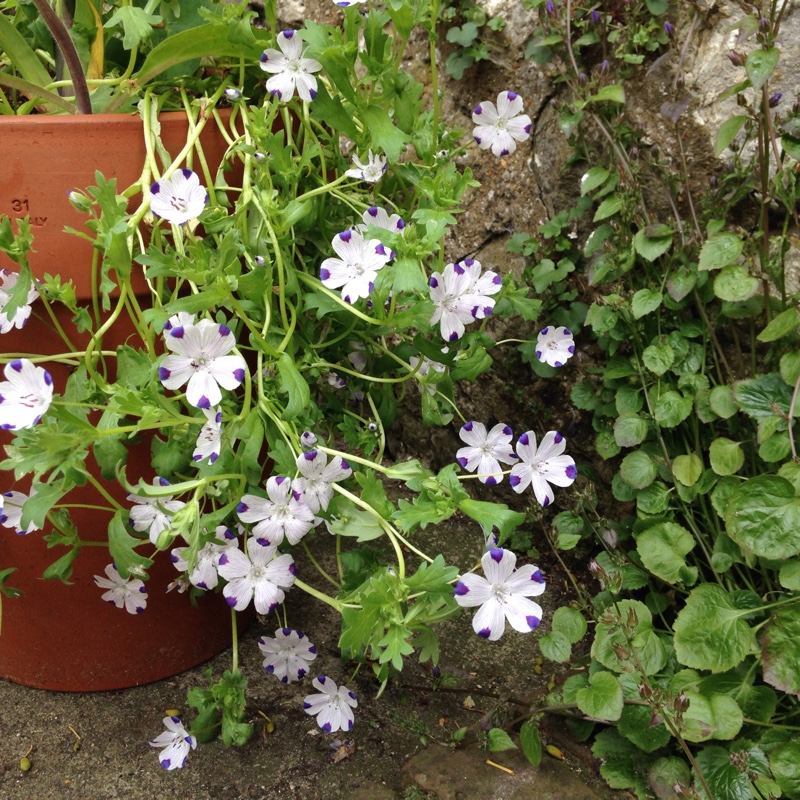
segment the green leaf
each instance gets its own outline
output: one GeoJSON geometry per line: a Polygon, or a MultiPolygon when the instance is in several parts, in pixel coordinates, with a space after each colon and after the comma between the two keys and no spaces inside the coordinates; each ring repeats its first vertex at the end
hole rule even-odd
{"type": "Polygon", "coordinates": [[[785,479],[777,476],[759,475],[746,481],[737,488],[729,498],[725,518],[728,534],[744,550],[766,558],[775,559],[787,559],[800,553],[800,500],[796,497],[793,485],[785,479]]]}
{"type": "Polygon", "coordinates": [[[653,408],[655,421],[662,427],[671,428],[676,426],[688,417],[691,412],[693,403],[691,397],[684,396],[673,390],[669,390],[659,395],[654,404],[653,408]]]}
{"type": "Polygon", "coordinates": [[[764,329],[757,337],[758,341],[769,342],[778,340],[796,331],[800,325],[800,313],[797,306],[792,306],[774,317],[764,329]]]}
{"type": "Polygon", "coordinates": [[[716,276],[713,283],[714,295],[723,300],[733,302],[743,302],[755,295],[759,288],[759,283],[757,279],[749,274],[745,268],[739,265],[727,265],[716,276]]]}
{"type": "Polygon", "coordinates": [[[730,232],[722,232],[712,236],[704,243],[699,255],[698,269],[702,271],[720,269],[736,261],[742,252],[743,246],[742,239],[730,232]]]}
{"type": "Polygon", "coordinates": [[[647,235],[648,228],[642,229],[637,232],[634,237],[634,246],[637,253],[647,261],[652,262],[668,251],[672,244],[673,236],[671,231],[668,236],[651,237],[647,235]]]}
{"type": "Polygon", "coordinates": [[[675,352],[672,346],[666,341],[660,341],[650,345],[643,351],[642,358],[643,362],[646,368],[658,376],[664,375],[673,365],[675,358],[675,352]]]}
{"type": "Polygon", "coordinates": [[[439,592],[452,592],[451,582],[458,577],[458,567],[446,565],[443,555],[438,554],[432,563],[422,562],[415,573],[405,578],[405,584],[411,593],[424,592],[432,593],[439,592]]]}
{"type": "Polygon", "coordinates": [[[722,124],[717,134],[715,146],[715,155],[719,156],[731,143],[748,118],[747,115],[735,115],[722,124]]]}
{"type": "Polygon", "coordinates": [[[785,383],[778,373],[768,373],[757,377],[736,382],[733,388],[733,399],[740,409],[753,419],[759,420],[776,414],[776,407],[784,416],[788,416],[792,391],[785,383]]]}
{"type": "Polygon", "coordinates": [[[647,435],[648,429],[648,425],[645,419],[634,413],[623,413],[616,420],[614,426],[614,437],[616,444],[622,447],[632,447],[637,445],[644,441],[647,435]]]}
{"type": "Polygon", "coordinates": [[[561,606],[554,612],[552,620],[552,630],[562,633],[571,644],[575,644],[579,642],[587,632],[587,623],[582,613],[576,609],[569,606],[561,606]]]}
{"type": "Polygon", "coordinates": [[[493,527],[498,529],[501,543],[525,521],[526,516],[524,512],[513,512],[504,504],[466,499],[458,503],[458,508],[465,514],[478,522],[487,531],[491,531],[493,527]]]}
{"type": "Polygon", "coordinates": [[[728,419],[737,413],[737,406],[733,399],[733,392],[730,386],[715,386],[711,391],[709,398],[710,407],[716,415],[724,419],[728,419]]]}
{"type": "Polygon", "coordinates": [[[386,110],[376,105],[369,105],[362,113],[365,125],[370,134],[373,150],[384,152],[390,162],[395,162],[405,150],[406,143],[411,139],[407,134],[395,126],[386,110]]]}
{"type": "Polygon", "coordinates": [[[753,87],[756,91],[760,90],[772,74],[777,66],[780,58],[780,50],[776,48],[763,49],[755,50],[748,54],[745,64],[745,70],[750,80],[753,87]]]}
{"type": "Polygon", "coordinates": [[[675,654],[681,664],[696,669],[708,670],[715,673],[724,672],[737,666],[756,647],[753,631],[743,618],[749,611],[736,608],[729,594],[719,584],[701,584],[691,592],[673,625],[675,654]]]}
{"type": "Polygon", "coordinates": [[[612,789],[635,789],[637,796],[643,800],[651,796],[647,778],[647,772],[652,760],[631,742],[624,738],[612,727],[599,732],[595,737],[591,752],[595,757],[601,759],[600,773],[612,789]]]}
{"type": "Polygon", "coordinates": [[[696,757],[696,762],[712,793],[715,798],[725,798],[725,800],[751,800],[753,793],[750,779],[746,771],[741,771],[738,766],[732,762],[731,755],[727,750],[719,746],[708,746],[699,751],[696,757]]]}
{"type": "Polygon", "coordinates": [[[709,450],[709,455],[711,467],[717,475],[725,476],[734,474],[744,465],[744,453],[740,444],[724,437],[720,437],[712,441],[709,450]]]}
{"type": "Polygon", "coordinates": [[[562,633],[558,631],[552,631],[539,637],[538,642],[542,655],[549,660],[558,663],[564,663],[570,661],[572,648],[569,639],[562,633]]]}
{"type": "Polygon", "coordinates": [[[598,207],[592,221],[597,222],[606,219],[614,215],[620,211],[624,205],[624,201],[622,196],[616,194],[612,194],[603,200],[598,207]]]}
{"type": "Polygon", "coordinates": [[[626,455],[620,466],[620,470],[619,474],[624,482],[635,489],[644,489],[650,485],[655,479],[657,474],[657,469],[656,465],[648,453],[643,450],[638,450],[626,455]]]}
{"type": "Polygon", "coordinates": [[[759,639],[762,649],[761,659],[764,681],[778,690],[800,696],[800,671],[797,666],[800,662],[800,612],[796,606],[786,606],[776,610],[760,632],[759,639]]]}
{"type": "Polygon", "coordinates": [[[584,196],[606,183],[611,174],[609,170],[603,167],[596,166],[589,169],[582,177],[580,181],[581,196],[584,196]]]}
{"type": "Polygon", "coordinates": [[[378,659],[381,664],[390,662],[395,669],[401,672],[403,665],[403,656],[414,654],[414,648],[409,642],[412,636],[410,629],[403,624],[392,622],[387,626],[385,634],[378,644],[378,648],[385,648],[378,659]]]}
{"type": "Polygon", "coordinates": [[[103,26],[108,29],[118,25],[123,27],[123,46],[126,51],[138,46],[153,34],[153,26],[162,22],[162,17],[148,13],[144,10],[133,6],[123,6],[118,8],[103,26]]]}
{"type": "Polygon", "coordinates": [[[653,710],[649,706],[631,705],[625,705],[617,726],[618,732],[645,752],[650,753],[663,746],[670,740],[671,734],[663,723],[653,724],[655,720],[653,710]]]}
{"type": "Polygon", "coordinates": [[[800,742],[792,741],[779,746],[769,753],[769,763],[774,777],[783,792],[789,800],[800,800],[800,742]]]}
{"type": "Polygon", "coordinates": [[[285,420],[293,419],[309,408],[310,402],[310,390],[307,383],[295,365],[294,361],[290,355],[283,351],[277,363],[277,369],[281,379],[281,391],[288,394],[288,402],[281,416],[285,420]]]}
{"type": "Polygon", "coordinates": [[[701,458],[696,453],[684,454],[675,457],[672,463],[674,477],[682,484],[687,487],[693,486],[699,479],[703,472],[703,463],[701,458]]]}
{"type": "Polygon", "coordinates": [[[315,119],[330,125],[352,140],[358,140],[359,132],[352,115],[344,106],[339,96],[332,97],[328,92],[324,84],[320,82],[318,86],[318,92],[311,104],[311,116],[315,119]]]}
{"type": "Polygon", "coordinates": [[[596,94],[588,98],[587,102],[611,102],[625,104],[625,93],[622,85],[608,85],[600,88],[596,94]]]}
{"type": "Polygon", "coordinates": [[[385,534],[384,528],[373,514],[361,509],[354,507],[329,523],[331,532],[344,536],[356,538],[356,542],[365,542],[379,538],[385,534]]]}
{"type": "Polygon", "coordinates": [[[634,295],[631,302],[631,306],[634,319],[639,319],[654,311],[659,308],[663,301],[663,296],[661,292],[651,289],[645,288],[637,291],[634,295]]]}
{"type": "Polygon", "coordinates": [[[538,728],[532,720],[528,719],[520,728],[520,745],[525,756],[531,765],[535,768],[539,767],[542,757],[542,746],[538,728]]]}
{"type": "Polygon", "coordinates": [[[782,563],[780,568],[779,579],[781,586],[792,591],[800,591],[800,559],[795,558],[782,563]]]}
{"type": "Polygon", "coordinates": [[[800,351],[791,351],[781,356],[780,363],[780,374],[785,383],[790,386],[794,386],[800,376],[800,351]]]}
{"type": "Polygon", "coordinates": [[[499,728],[493,728],[488,731],[488,748],[490,752],[500,752],[511,749],[516,749],[516,746],[508,734],[503,730],[499,728]]]}
{"type": "Polygon", "coordinates": [[[579,690],[576,694],[576,701],[579,708],[584,714],[595,719],[615,721],[620,718],[623,708],[623,691],[618,679],[610,672],[600,671],[590,676],[590,685],[579,690]]]}
{"type": "Polygon", "coordinates": [[[689,707],[683,718],[684,723],[683,734],[684,738],[693,742],[702,742],[712,739],[731,740],[739,733],[743,724],[743,713],[734,699],[725,694],[712,694],[709,698],[690,689],[683,692],[689,701],[689,707]]]}
{"type": "Polygon", "coordinates": [[[122,578],[141,575],[153,564],[152,559],[147,558],[136,552],[135,548],[144,544],[143,540],[132,537],[128,532],[125,526],[124,517],[127,517],[127,510],[120,509],[116,512],[109,525],[108,531],[110,556],[122,578]]]}
{"type": "Polygon", "coordinates": [[[695,539],[687,530],[677,523],[663,522],[648,528],[636,538],[637,550],[642,560],[643,566],[652,573],[672,584],[685,582],[682,573],[686,565],[686,556],[695,546],[695,539]]]}
{"type": "MultiPolygon", "coordinates": [[[[632,645],[636,655],[646,675],[653,675],[662,669],[667,659],[667,653],[664,645],[653,628],[651,613],[645,604],[636,600],[619,600],[613,609],[618,612],[623,623],[627,623],[630,618],[634,618],[632,645]]],[[[591,650],[592,656],[608,669],[618,673],[626,672],[629,668],[630,659],[620,659],[620,653],[629,651],[630,647],[628,639],[617,621],[608,624],[598,621],[595,630],[595,638],[591,650]]]]}

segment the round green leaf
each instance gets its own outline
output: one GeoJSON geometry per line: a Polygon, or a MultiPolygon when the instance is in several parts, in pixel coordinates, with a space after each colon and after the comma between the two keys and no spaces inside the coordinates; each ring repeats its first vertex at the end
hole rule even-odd
{"type": "Polygon", "coordinates": [[[781,745],[770,752],[769,757],[770,768],[776,781],[785,795],[790,800],[800,800],[800,742],[794,741],[781,745]]]}
{"type": "Polygon", "coordinates": [[[800,591],[800,559],[795,558],[784,562],[781,566],[779,576],[779,582],[783,587],[792,591],[800,591]]]}
{"type": "Polygon", "coordinates": [[[673,584],[682,581],[681,571],[686,565],[686,556],[695,546],[694,537],[684,528],[676,523],[664,522],[647,529],[637,539],[637,550],[642,560],[644,567],[657,576],[673,584]]]}
{"type": "Polygon", "coordinates": [[[635,413],[623,413],[616,420],[614,426],[614,438],[618,446],[623,447],[632,447],[642,443],[646,437],[648,428],[647,421],[635,413]]]}
{"type": "Polygon", "coordinates": [[[757,279],[749,274],[746,269],[738,265],[730,265],[723,268],[714,281],[713,287],[715,296],[725,301],[738,302],[744,301],[755,295],[759,288],[759,283],[757,279]]]}
{"type": "Polygon", "coordinates": [[[620,475],[623,481],[634,489],[643,489],[650,485],[656,478],[657,470],[656,464],[644,450],[637,450],[625,456],[620,466],[620,475]]]}
{"type": "MultiPolygon", "coordinates": [[[[651,236],[647,235],[649,229],[642,229],[637,232],[634,237],[634,245],[636,252],[646,260],[651,262],[668,251],[672,244],[673,236],[671,232],[667,235],[651,236]]],[[[656,233],[662,233],[661,229],[653,232],[656,233]]]]}
{"type": "Polygon", "coordinates": [[[554,612],[552,620],[552,630],[557,631],[564,635],[568,641],[572,644],[579,642],[585,634],[587,629],[587,624],[586,620],[581,612],[574,608],[567,606],[561,606],[554,612]]]}
{"type": "Polygon", "coordinates": [[[653,763],[648,771],[648,784],[655,793],[658,800],[674,800],[675,796],[674,788],[678,783],[682,786],[689,786],[691,782],[690,770],[686,762],[679,758],[673,756],[659,758],[653,763]]]}
{"type": "Polygon", "coordinates": [[[592,718],[615,721],[620,718],[623,708],[623,691],[618,679],[610,672],[601,671],[594,674],[590,677],[590,685],[579,690],[576,694],[576,701],[579,708],[584,714],[592,718]]]}
{"type": "Polygon", "coordinates": [[[682,485],[689,487],[694,485],[699,479],[703,472],[703,463],[700,457],[696,454],[685,454],[675,457],[672,463],[672,467],[674,476],[682,485]]]}
{"type": "Polygon", "coordinates": [[[676,426],[688,417],[692,409],[692,399],[684,396],[673,390],[668,390],[659,396],[654,405],[654,416],[657,423],[661,426],[667,428],[671,428],[676,426]]]}
{"type": "Polygon", "coordinates": [[[654,712],[649,706],[633,705],[625,705],[617,727],[619,732],[643,751],[649,753],[665,745],[672,736],[662,721],[653,726],[654,712]]]}
{"type": "Polygon", "coordinates": [[[699,255],[698,269],[702,271],[722,268],[734,262],[742,252],[743,244],[742,240],[734,234],[729,232],[723,232],[710,237],[704,244],[699,255]]]}
{"type": "Polygon", "coordinates": [[[751,800],[753,794],[750,779],[746,771],[742,771],[732,762],[730,752],[725,748],[718,746],[704,747],[696,756],[698,766],[712,793],[715,798],[725,798],[725,800],[751,800]]]}
{"type": "Polygon", "coordinates": [[[636,497],[637,509],[646,514],[661,514],[668,508],[671,494],[670,489],[661,481],[654,481],[649,487],[637,493],[636,497]]]}
{"type": "Polygon", "coordinates": [[[728,740],[732,739],[738,734],[742,727],[744,718],[741,710],[735,700],[727,695],[717,693],[707,697],[697,692],[689,690],[683,692],[689,700],[689,708],[684,714],[684,722],[683,737],[689,741],[700,742],[712,739],[728,740]]]}
{"type": "Polygon", "coordinates": [[[758,454],[760,458],[769,463],[773,463],[781,461],[787,457],[791,450],[791,444],[789,440],[788,433],[782,431],[769,436],[763,441],[759,447],[758,454]]]}
{"type": "Polygon", "coordinates": [[[737,413],[737,407],[733,399],[733,393],[731,387],[727,386],[716,386],[711,390],[710,399],[711,409],[720,417],[724,419],[728,419],[737,413]]]}
{"type": "Polygon", "coordinates": [[[661,376],[667,372],[674,362],[675,358],[675,353],[672,347],[668,343],[664,343],[652,344],[643,351],[642,358],[645,367],[656,375],[661,376]]]}
{"type": "MultiPolygon", "coordinates": [[[[651,613],[644,603],[634,600],[620,600],[611,608],[612,613],[618,609],[623,623],[633,622],[633,648],[647,675],[653,675],[662,669],[667,659],[666,649],[653,628],[651,613]]],[[[592,646],[591,654],[606,668],[619,673],[626,671],[630,665],[630,659],[622,660],[617,652],[629,651],[630,647],[629,642],[617,621],[607,624],[599,621],[595,627],[595,639],[592,646]]]]}
{"type": "Polygon", "coordinates": [[[620,452],[620,448],[616,442],[612,431],[600,431],[597,435],[595,441],[595,448],[597,452],[604,460],[615,456],[620,452]]]}
{"type": "Polygon", "coordinates": [[[559,663],[563,663],[569,661],[571,656],[571,644],[568,638],[560,631],[550,631],[552,632],[540,636],[538,642],[542,655],[549,660],[559,663]]]}
{"type": "Polygon", "coordinates": [[[709,451],[710,464],[715,473],[721,476],[731,475],[737,472],[744,464],[744,453],[739,443],[723,437],[719,437],[711,443],[709,451]]]}
{"type": "Polygon", "coordinates": [[[761,657],[764,681],[777,689],[800,696],[800,671],[797,666],[800,662],[800,610],[795,606],[787,606],[778,609],[762,629],[759,638],[762,649],[761,657]]]}
{"type": "Polygon", "coordinates": [[[663,297],[662,293],[653,289],[645,288],[639,290],[633,295],[631,303],[631,308],[634,319],[639,319],[656,310],[663,303],[663,297]]]}
{"type": "Polygon", "coordinates": [[[749,611],[737,609],[728,593],[719,584],[701,584],[691,592],[673,625],[675,654],[680,663],[691,668],[709,670],[714,673],[727,671],[740,663],[755,647],[754,633],[742,617],[749,611]]]}
{"type": "Polygon", "coordinates": [[[739,486],[730,496],[725,514],[725,522],[729,535],[744,550],[769,559],[787,559],[800,553],[800,502],[791,483],[783,478],[775,476],[761,475],[750,479],[739,486]]]}

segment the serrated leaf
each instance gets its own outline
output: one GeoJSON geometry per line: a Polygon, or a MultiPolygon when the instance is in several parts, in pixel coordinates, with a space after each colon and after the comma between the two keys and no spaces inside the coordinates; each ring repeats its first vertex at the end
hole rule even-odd
{"type": "Polygon", "coordinates": [[[295,365],[294,361],[288,353],[282,352],[277,364],[278,373],[281,379],[281,390],[288,395],[288,401],[281,416],[285,420],[290,420],[295,418],[310,406],[310,390],[307,383],[295,365]]]}
{"type": "Polygon", "coordinates": [[[561,606],[554,612],[551,625],[552,630],[562,633],[571,644],[576,644],[582,639],[587,630],[587,622],[582,613],[576,609],[569,606],[561,606]]]}
{"type": "Polygon", "coordinates": [[[571,645],[569,639],[562,633],[558,631],[552,631],[539,637],[538,643],[543,656],[549,660],[558,663],[564,663],[569,661],[571,657],[571,645]]]}
{"type": "Polygon", "coordinates": [[[634,237],[634,246],[636,251],[641,257],[650,262],[654,261],[669,250],[672,244],[673,238],[672,232],[667,236],[650,237],[646,233],[646,229],[642,229],[637,232],[634,237]]]}
{"type": "Polygon", "coordinates": [[[618,679],[611,672],[599,671],[590,676],[590,685],[579,690],[576,694],[576,701],[579,708],[584,714],[592,718],[615,721],[620,718],[624,705],[622,688],[618,679]]]}
{"type": "Polygon", "coordinates": [[[132,575],[140,576],[153,564],[152,559],[147,558],[136,552],[136,547],[143,545],[143,540],[135,538],[128,533],[123,518],[128,513],[120,508],[109,523],[108,531],[110,556],[121,576],[126,578],[132,575]]]}
{"type": "Polygon", "coordinates": [[[703,473],[703,463],[701,458],[696,453],[679,455],[674,458],[672,464],[674,476],[680,483],[687,487],[693,487],[703,473]]]}
{"type": "Polygon", "coordinates": [[[691,412],[693,403],[691,397],[686,397],[673,390],[669,390],[659,395],[653,406],[654,416],[657,423],[662,427],[671,428],[676,426],[688,417],[691,412]]]}
{"type": "Polygon", "coordinates": [[[734,262],[741,254],[743,247],[743,242],[739,237],[730,232],[722,232],[709,237],[703,245],[699,254],[698,269],[702,271],[720,269],[734,262]]]}
{"type": "Polygon", "coordinates": [[[649,528],[637,537],[637,550],[642,560],[643,566],[654,574],[672,584],[681,582],[681,571],[686,565],[686,556],[695,546],[694,537],[682,526],[672,522],[663,522],[649,528]]]}
{"type": "Polygon", "coordinates": [[[632,312],[635,319],[639,319],[651,313],[661,306],[664,297],[660,291],[645,288],[637,291],[632,298],[631,305],[632,312]]]}
{"type": "Polygon", "coordinates": [[[762,649],[761,659],[764,681],[778,690],[800,696],[800,671],[797,666],[800,662],[800,613],[795,605],[776,609],[769,620],[760,632],[759,639],[762,649]]]}
{"type": "Polygon", "coordinates": [[[739,265],[729,265],[722,268],[715,278],[713,284],[714,294],[722,300],[732,302],[743,302],[754,296],[759,289],[759,282],[755,277],[750,275],[745,268],[739,265]]]}
{"type": "Polygon", "coordinates": [[[614,426],[614,437],[616,444],[622,447],[631,447],[639,445],[645,440],[648,430],[648,424],[645,419],[634,413],[622,413],[616,420],[614,426]]]}
{"type": "Polygon", "coordinates": [[[789,800],[800,800],[800,742],[792,741],[779,746],[769,753],[769,763],[774,777],[783,792],[789,800]]]}
{"type": "Polygon", "coordinates": [[[648,453],[643,450],[638,450],[626,455],[620,466],[620,470],[619,474],[624,482],[635,489],[645,489],[655,480],[657,473],[657,469],[656,465],[648,453]]]}
{"type": "Polygon", "coordinates": [[[675,352],[672,346],[666,341],[660,341],[650,345],[643,351],[642,358],[643,362],[646,368],[658,376],[664,375],[673,365],[675,358],[675,352]]]}

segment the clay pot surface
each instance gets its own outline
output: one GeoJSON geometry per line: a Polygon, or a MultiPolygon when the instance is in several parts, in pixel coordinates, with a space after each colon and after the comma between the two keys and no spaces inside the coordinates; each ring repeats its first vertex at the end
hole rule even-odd
{"type": "MultiPolygon", "coordinates": [[[[166,553],[158,553],[149,572],[147,609],[135,616],[104,602],[92,576],[102,576],[111,559],[107,547],[84,545],[73,563],[71,584],[41,578],[45,569],[67,551],[60,545],[48,550],[41,530],[22,536],[0,526],[0,569],[16,567],[6,584],[25,592],[20,598],[2,598],[2,627],[0,631],[0,677],[33,687],[66,691],[100,691],[134,686],[166,678],[208,660],[231,644],[231,611],[220,594],[210,593],[192,607],[188,594],[165,590],[178,574],[166,553]]],[[[73,279],[79,299],[91,297],[92,245],[63,230],[66,225],[81,230],[88,217],[72,207],[67,192],[96,184],[95,169],[116,180],[118,193],[139,180],[146,153],[139,117],[96,115],[89,117],[7,117],[0,122],[3,162],[0,178],[0,211],[14,219],[30,215],[35,251],[30,258],[31,269],[39,279],[46,272],[73,279]]],[[[63,352],[64,348],[47,323],[35,317],[44,311],[35,307],[27,326],[0,337],[3,354],[63,352]]],[[[71,509],[71,516],[83,540],[105,542],[110,513],[85,509],[71,509]]],[[[162,140],[171,156],[177,155],[186,141],[187,122],[182,112],[160,116],[162,140]]],[[[211,119],[200,138],[213,175],[224,156],[228,145],[211,119]]],[[[152,478],[149,440],[131,449],[126,470],[129,481],[152,478]]],[[[61,503],[107,505],[92,487],[74,488],[61,503]]],[[[135,336],[131,323],[115,326],[103,340],[103,349],[111,350],[135,336]]],[[[0,491],[29,491],[29,484],[14,481],[12,472],[0,472],[0,491]]],[[[46,362],[58,392],[62,392],[70,368],[46,362]]],[[[103,481],[103,485],[124,506],[131,505],[119,484],[103,481]]],[[[0,252],[0,268],[18,269],[17,265],[0,252]]],[[[255,617],[253,611],[240,614],[240,631],[255,617]]],[[[63,325],[69,325],[69,312],[59,307],[57,315],[63,325]]],[[[0,431],[0,446],[10,443],[11,435],[0,431]]],[[[140,273],[136,286],[147,287],[140,273]]],[[[132,198],[132,209],[141,201],[138,195],[132,198]]],[[[155,547],[143,551],[152,557],[155,547]]]]}

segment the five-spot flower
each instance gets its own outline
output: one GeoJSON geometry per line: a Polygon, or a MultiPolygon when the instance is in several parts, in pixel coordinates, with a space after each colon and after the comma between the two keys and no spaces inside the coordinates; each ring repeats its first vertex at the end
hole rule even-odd
{"type": "Polygon", "coordinates": [[[376,206],[372,206],[365,211],[362,216],[362,223],[356,225],[356,229],[365,234],[369,225],[373,225],[394,233],[404,234],[405,230],[405,223],[401,217],[397,214],[390,214],[384,209],[376,206]]]}
{"type": "Polygon", "coordinates": [[[275,631],[275,638],[260,637],[258,641],[259,648],[265,657],[263,665],[267,672],[273,675],[283,683],[293,682],[302,679],[308,672],[310,662],[316,658],[317,652],[315,645],[311,643],[303,632],[286,628],[280,628],[275,631]]]}
{"type": "Polygon", "coordinates": [[[478,104],[472,113],[472,119],[476,126],[473,131],[473,137],[481,149],[491,149],[494,155],[501,156],[513,153],[516,149],[516,142],[526,141],[530,135],[532,121],[528,115],[522,114],[523,106],[522,98],[514,92],[505,91],[498,94],[496,107],[491,101],[485,101],[478,104]]]}
{"type": "Polygon", "coordinates": [[[149,740],[150,746],[163,748],[159,756],[160,765],[169,771],[177,768],[181,768],[185,765],[189,752],[197,747],[197,739],[188,733],[177,716],[167,716],[162,720],[167,730],[154,739],[149,740]]]}
{"type": "Polygon", "coordinates": [[[307,714],[317,716],[317,723],[325,732],[335,732],[339,730],[350,731],[354,723],[354,715],[352,709],[358,706],[355,694],[344,686],[340,687],[332,680],[324,675],[313,680],[312,685],[321,692],[304,697],[303,707],[307,714]]]}
{"type": "Polygon", "coordinates": [[[31,304],[38,298],[38,291],[34,282],[30,283],[25,303],[18,306],[10,318],[6,310],[11,298],[11,292],[16,287],[20,274],[3,268],[0,272],[0,334],[8,333],[14,328],[22,328],[29,319],[31,312],[31,304]]]}
{"type": "Polygon", "coordinates": [[[125,608],[128,613],[135,614],[143,612],[146,607],[147,594],[144,584],[140,579],[129,578],[122,578],[113,562],[105,567],[106,578],[96,575],[92,576],[97,587],[109,590],[102,594],[101,599],[108,602],[118,608],[125,608]]]}
{"type": "Polygon", "coordinates": [[[284,601],[285,595],[284,590],[291,587],[295,580],[295,562],[290,554],[277,555],[277,545],[263,546],[251,537],[247,544],[247,553],[237,549],[230,549],[219,556],[217,572],[228,582],[223,591],[227,604],[237,611],[243,611],[253,599],[258,614],[268,614],[284,601]]]}
{"type": "Polygon", "coordinates": [[[353,156],[354,167],[346,170],[345,175],[351,177],[367,182],[374,183],[379,181],[382,177],[387,167],[386,157],[379,155],[374,155],[371,149],[368,152],[368,158],[366,163],[363,163],[355,153],[353,156]]]}
{"type": "Polygon", "coordinates": [[[192,457],[193,462],[199,466],[201,461],[213,465],[220,453],[222,426],[221,428],[222,414],[220,408],[202,408],[207,420],[201,428],[192,457]]]}
{"type": "Polygon", "coordinates": [[[297,544],[314,525],[314,513],[300,493],[293,490],[291,480],[285,476],[271,476],[266,483],[266,489],[269,499],[250,494],[244,494],[236,509],[239,519],[244,523],[257,523],[254,527],[252,533],[259,543],[277,546],[282,543],[285,537],[292,545],[297,544]]]}
{"type": "Polygon", "coordinates": [[[175,326],[165,332],[165,344],[173,353],[165,358],[157,373],[165,389],[176,390],[187,382],[186,399],[191,405],[201,408],[210,408],[219,404],[222,398],[220,386],[227,390],[236,389],[244,379],[247,365],[241,356],[228,354],[236,345],[235,337],[228,327],[204,318],[197,323],[175,326]]]}
{"type": "Polygon", "coordinates": [[[20,535],[24,535],[40,529],[31,521],[23,529],[22,522],[23,505],[28,499],[36,494],[37,490],[35,486],[32,486],[29,496],[19,491],[7,491],[0,499],[0,524],[9,528],[14,528],[16,534],[20,535]]]}
{"type": "Polygon", "coordinates": [[[282,101],[287,101],[292,98],[296,89],[299,97],[308,103],[317,95],[317,81],[313,74],[323,68],[318,60],[305,57],[301,39],[294,30],[287,30],[279,33],[277,37],[277,43],[280,50],[266,49],[260,57],[260,66],[262,70],[274,74],[267,80],[266,87],[268,91],[282,101]]]}
{"type": "Polygon", "coordinates": [[[542,595],[545,589],[544,579],[537,567],[527,564],[515,570],[516,556],[512,551],[503,549],[492,549],[483,554],[481,561],[485,577],[470,573],[463,574],[455,586],[455,600],[462,607],[481,606],[473,618],[473,628],[479,636],[493,641],[499,639],[504,633],[506,620],[517,632],[526,633],[537,627],[542,617],[542,608],[527,597],[542,595]]]}
{"type": "Polygon", "coordinates": [[[391,259],[391,253],[387,251],[378,239],[365,240],[362,233],[356,230],[347,230],[335,235],[331,244],[339,258],[326,258],[320,266],[320,281],[329,289],[341,288],[342,299],[349,303],[354,303],[357,299],[368,297],[373,290],[378,271],[384,267],[391,259]]]}
{"type": "MultiPolygon", "coordinates": [[[[156,545],[162,532],[170,527],[172,515],[185,505],[183,501],[173,500],[171,495],[162,497],[151,497],[133,494],[128,494],[127,499],[135,504],[130,510],[129,519],[130,524],[136,531],[147,532],[151,542],[156,545]]],[[[153,486],[160,487],[170,486],[166,479],[156,476],[152,482],[153,486]]]]}
{"type": "Polygon", "coordinates": [[[187,169],[176,170],[169,178],[161,180],[151,185],[150,209],[153,213],[171,223],[182,225],[202,212],[209,198],[205,187],[200,184],[198,175],[192,171],[187,169]]]}
{"type": "MultiPolygon", "coordinates": [[[[190,583],[200,589],[209,590],[216,588],[218,581],[218,562],[221,555],[229,550],[238,548],[238,539],[235,533],[222,524],[216,528],[214,539],[205,543],[197,554],[195,567],[188,577],[190,583]]],[[[190,551],[188,547],[174,548],[171,553],[171,561],[179,571],[186,571],[190,566],[186,559],[190,551]]]]}
{"type": "Polygon", "coordinates": [[[53,393],[53,385],[51,376],[44,368],[34,365],[32,361],[23,358],[9,362],[4,369],[5,381],[0,382],[0,429],[13,430],[31,427],[38,423],[51,404],[53,393]]]}
{"type": "Polygon", "coordinates": [[[496,273],[489,271],[482,273],[480,261],[469,259],[462,262],[446,265],[442,273],[434,272],[430,279],[430,297],[436,308],[430,320],[431,324],[440,323],[440,332],[445,341],[454,341],[461,337],[465,330],[465,325],[477,319],[483,319],[493,311],[494,301],[489,295],[498,293],[502,287],[502,281],[496,273]]]}
{"type": "Polygon", "coordinates": [[[460,466],[470,472],[476,472],[480,483],[491,485],[499,483],[503,478],[500,462],[507,464],[515,464],[518,460],[511,445],[512,431],[510,427],[501,423],[496,424],[488,433],[483,423],[470,421],[463,425],[459,433],[460,438],[469,446],[458,449],[456,456],[460,466]]]}
{"type": "Polygon", "coordinates": [[[340,456],[336,456],[328,463],[326,454],[321,451],[314,449],[300,454],[296,461],[297,468],[300,473],[300,477],[295,478],[292,483],[293,490],[299,493],[312,512],[316,513],[321,509],[326,511],[334,492],[331,484],[345,479],[352,475],[352,468],[340,456]]]}
{"type": "Polygon", "coordinates": [[[560,433],[552,431],[546,433],[538,447],[536,437],[533,431],[528,431],[520,436],[516,446],[516,451],[521,461],[512,467],[510,478],[510,486],[519,494],[531,484],[537,500],[544,508],[554,500],[554,493],[550,484],[565,488],[573,483],[577,475],[576,465],[572,457],[563,454],[566,447],[566,441],[560,433]]]}
{"type": "Polygon", "coordinates": [[[555,327],[549,326],[542,329],[537,338],[536,356],[541,362],[554,367],[562,367],[574,353],[575,349],[573,337],[569,329],[565,327],[555,327]]]}

